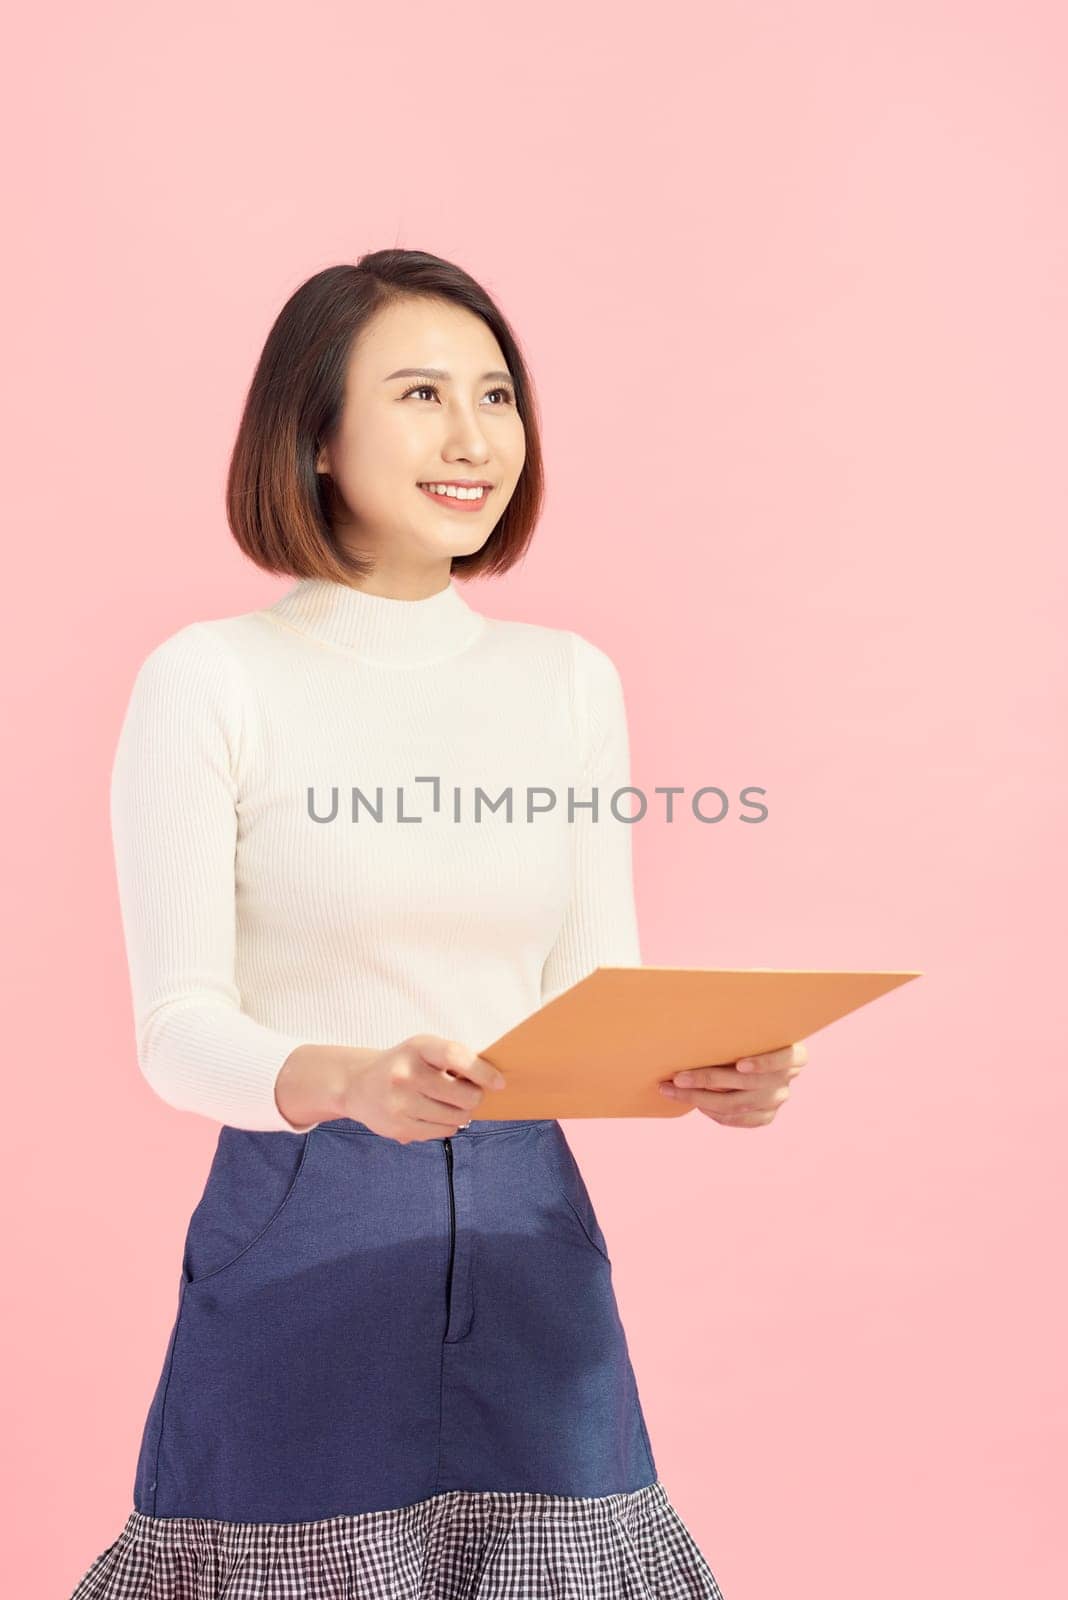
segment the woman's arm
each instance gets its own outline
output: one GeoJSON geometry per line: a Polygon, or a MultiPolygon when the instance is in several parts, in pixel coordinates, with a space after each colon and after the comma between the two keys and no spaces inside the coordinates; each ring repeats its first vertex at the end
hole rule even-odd
{"type": "Polygon", "coordinates": [[[235,922],[236,776],[247,733],[239,665],[209,627],[193,622],[155,647],[138,670],[118,741],[111,778],[110,813],[120,904],[134,1008],[138,1063],[149,1084],[166,1103],[248,1130],[300,1131],[283,1116],[275,1097],[275,1081],[290,1054],[305,1044],[304,1038],[265,1026],[244,1013],[234,979],[235,922]]]}
{"type": "Polygon", "coordinates": [[[357,1069],[380,1059],[383,1052],[373,1048],[312,1044],[299,1046],[287,1058],[275,1082],[275,1101],[296,1131],[304,1131],[324,1120],[357,1114],[350,1102],[357,1069]]]}
{"type": "MultiPolygon", "coordinates": [[[[593,971],[598,965],[642,965],[633,883],[632,824],[616,819],[610,804],[615,791],[630,784],[629,734],[621,678],[610,656],[579,635],[573,633],[573,708],[586,759],[581,776],[575,783],[575,820],[568,825],[575,830],[575,882],[566,917],[541,973],[543,1003],[593,971]],[[597,821],[578,802],[591,800],[594,786],[597,791],[597,821]]],[[[623,795],[617,805],[621,816],[631,815],[635,797],[623,795]]],[[[567,806],[567,793],[558,797],[558,805],[567,806]]]]}

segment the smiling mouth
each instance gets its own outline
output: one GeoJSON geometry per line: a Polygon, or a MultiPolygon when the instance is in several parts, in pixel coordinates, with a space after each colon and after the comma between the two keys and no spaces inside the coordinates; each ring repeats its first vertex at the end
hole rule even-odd
{"type": "Polygon", "coordinates": [[[491,490],[486,486],[457,486],[451,493],[443,489],[437,489],[426,483],[421,482],[416,485],[424,494],[438,502],[443,502],[452,507],[460,509],[475,509],[484,504],[491,490]]]}

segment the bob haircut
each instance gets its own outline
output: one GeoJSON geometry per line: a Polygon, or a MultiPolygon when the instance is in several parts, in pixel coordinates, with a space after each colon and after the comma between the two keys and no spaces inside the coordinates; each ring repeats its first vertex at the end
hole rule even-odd
{"type": "Polygon", "coordinates": [[[504,572],[522,557],[531,540],[544,495],[543,464],[535,394],[516,336],[488,293],[462,269],[434,255],[407,249],[389,249],[363,255],[356,264],[331,266],[310,277],[285,303],[268,335],[249,389],[228,470],[226,505],[228,523],[239,547],[259,568],[296,577],[346,582],[369,575],[375,562],[348,555],[338,546],[332,531],[333,481],[315,470],[317,455],[341,421],[347,368],[353,342],[379,309],[407,295],[450,301],[481,318],[494,333],[514,381],[517,409],[525,427],[525,462],[510,502],[480,550],[452,558],[451,570],[461,576],[504,572]]]}

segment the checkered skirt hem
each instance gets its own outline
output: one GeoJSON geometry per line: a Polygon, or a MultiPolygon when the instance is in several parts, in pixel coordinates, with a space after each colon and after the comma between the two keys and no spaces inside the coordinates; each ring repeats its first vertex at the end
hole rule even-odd
{"type": "Polygon", "coordinates": [[[160,1518],[132,1511],[117,1540],[92,1563],[71,1600],[540,1600],[547,1595],[588,1600],[724,1600],[717,1581],[659,1480],[637,1491],[593,1498],[568,1497],[524,1491],[450,1491],[398,1508],[305,1522],[239,1523],[191,1517],[160,1518]]]}

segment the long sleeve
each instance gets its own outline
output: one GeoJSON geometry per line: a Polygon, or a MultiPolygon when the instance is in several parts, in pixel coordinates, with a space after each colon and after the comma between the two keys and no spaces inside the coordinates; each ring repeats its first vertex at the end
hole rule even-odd
{"type": "MultiPolygon", "coordinates": [[[[632,830],[636,824],[618,820],[610,808],[613,794],[630,783],[629,739],[623,689],[619,673],[609,655],[579,635],[573,633],[573,702],[586,756],[580,781],[575,783],[575,876],[572,897],[561,928],[543,968],[541,990],[543,1003],[602,965],[642,965],[633,883],[632,830]],[[577,802],[590,800],[597,789],[597,820],[577,802]]],[[[617,809],[626,817],[634,809],[634,796],[623,795],[617,809]]]]}
{"type": "Polygon", "coordinates": [[[299,1131],[282,1116],[274,1097],[274,1082],[287,1056],[304,1041],[263,1025],[244,1012],[234,977],[238,772],[245,747],[246,719],[239,665],[209,627],[193,622],[159,644],[139,667],[121,729],[111,775],[110,812],[120,905],[134,1009],[138,1064],[151,1087],[168,1104],[247,1130],[299,1131]]]}

